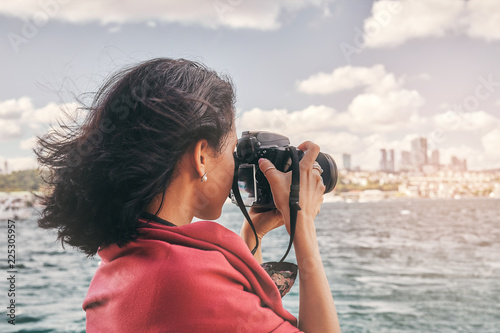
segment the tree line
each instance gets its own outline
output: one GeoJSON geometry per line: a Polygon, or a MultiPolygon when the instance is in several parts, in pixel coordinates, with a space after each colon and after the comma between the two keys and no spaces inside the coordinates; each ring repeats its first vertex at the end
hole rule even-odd
{"type": "Polygon", "coordinates": [[[36,169],[16,171],[6,175],[0,175],[0,192],[25,191],[36,191],[40,190],[40,187],[44,184],[41,176],[39,171],[38,172],[36,169]]]}

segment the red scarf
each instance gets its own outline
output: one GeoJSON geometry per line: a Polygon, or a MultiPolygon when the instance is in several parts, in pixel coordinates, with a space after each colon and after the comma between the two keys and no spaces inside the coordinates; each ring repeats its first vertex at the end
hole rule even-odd
{"type": "Polygon", "coordinates": [[[182,226],[172,227],[153,222],[145,224],[140,230],[142,234],[138,239],[121,248],[113,245],[100,249],[98,253],[102,260],[91,283],[83,305],[87,319],[86,326],[87,332],[298,332],[296,318],[283,308],[279,291],[269,276],[253,257],[245,243],[237,234],[214,222],[202,221],[182,226]]]}

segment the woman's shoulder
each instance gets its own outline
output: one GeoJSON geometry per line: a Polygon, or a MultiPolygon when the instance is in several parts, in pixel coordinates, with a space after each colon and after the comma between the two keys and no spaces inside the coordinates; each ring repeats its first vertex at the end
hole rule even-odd
{"type": "Polygon", "coordinates": [[[183,227],[170,227],[150,225],[138,239],[121,248],[115,246],[102,249],[99,254],[108,258],[100,265],[89,290],[84,307],[96,314],[97,307],[102,306],[99,318],[115,315],[115,311],[122,313],[127,304],[135,304],[142,309],[130,316],[143,315],[165,323],[185,324],[191,327],[218,328],[221,332],[230,327],[235,329],[259,324],[267,327],[267,331],[280,327],[293,328],[284,318],[293,322],[294,318],[281,307],[281,301],[270,279],[260,267],[248,250],[244,251],[238,247],[232,249],[225,244],[221,244],[227,229],[212,222],[202,221],[183,227]],[[200,234],[199,231],[208,228],[213,232],[212,236],[200,234]],[[261,322],[252,322],[251,318],[260,318],[261,322]],[[240,257],[238,251],[243,253],[240,257]]]}
{"type": "Polygon", "coordinates": [[[140,233],[139,240],[155,240],[162,241],[170,245],[179,245],[190,248],[196,248],[202,250],[214,250],[227,251],[246,259],[253,258],[247,246],[241,237],[232,231],[220,224],[212,221],[198,221],[189,224],[175,227],[168,226],[158,223],[152,222],[145,224],[139,229],[140,233]]]}
{"type": "Polygon", "coordinates": [[[161,277],[162,281],[169,280],[174,286],[178,283],[191,284],[202,284],[211,283],[209,279],[201,278],[205,276],[217,276],[219,281],[224,280],[236,282],[240,284],[247,284],[247,280],[238,272],[238,268],[231,263],[238,262],[249,265],[256,264],[256,262],[241,238],[233,232],[214,222],[206,221],[201,221],[186,226],[172,227],[151,223],[141,228],[140,236],[135,240],[121,247],[114,244],[102,249],[98,253],[102,261],[99,269],[112,272],[127,271],[129,275],[141,276],[141,281],[157,281],[161,277]]]}
{"type": "Polygon", "coordinates": [[[140,238],[121,247],[115,244],[102,249],[98,252],[102,260],[92,280],[84,305],[86,307],[93,303],[105,303],[110,302],[119,304],[123,302],[129,301],[142,303],[142,299],[147,299],[154,304],[160,304],[164,295],[169,295],[170,300],[182,305],[187,302],[194,306],[188,295],[195,295],[199,298],[208,297],[213,299],[215,295],[219,295],[223,292],[231,292],[251,289],[251,285],[244,276],[233,267],[221,252],[208,250],[197,247],[188,246],[152,239],[144,239],[140,238]]]}

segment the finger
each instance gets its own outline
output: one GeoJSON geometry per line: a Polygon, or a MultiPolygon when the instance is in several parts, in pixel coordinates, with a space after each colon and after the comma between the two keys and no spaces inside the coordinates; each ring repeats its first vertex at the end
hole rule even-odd
{"type": "Polygon", "coordinates": [[[313,171],[317,171],[317,172],[320,176],[321,178],[322,173],[318,168],[314,167],[312,169],[313,171]]]}
{"type": "MultiPolygon", "coordinates": [[[[320,172],[315,173],[317,172],[314,173],[317,174],[317,181],[319,185],[324,186],[325,186],[324,183],[323,178],[320,172]]],[[[314,172],[314,169],[313,170],[314,172]]]]}
{"type": "Polygon", "coordinates": [[[260,170],[264,173],[265,177],[270,181],[272,181],[280,172],[277,170],[272,162],[264,158],[260,158],[262,159],[259,159],[259,166],[260,170]]]}
{"type": "Polygon", "coordinates": [[[314,143],[310,141],[306,141],[299,145],[298,148],[304,152],[304,156],[300,162],[301,166],[303,163],[304,167],[311,168],[318,155],[320,151],[320,147],[314,143]]]}

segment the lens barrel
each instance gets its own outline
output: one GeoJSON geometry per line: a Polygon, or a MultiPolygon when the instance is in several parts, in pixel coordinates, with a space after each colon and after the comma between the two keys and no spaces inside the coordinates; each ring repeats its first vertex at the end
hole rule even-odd
{"type": "Polygon", "coordinates": [[[338,172],[336,164],[333,158],[328,154],[320,152],[316,160],[319,164],[323,170],[322,176],[325,187],[325,193],[331,192],[334,188],[337,182],[338,178],[338,172]]]}

